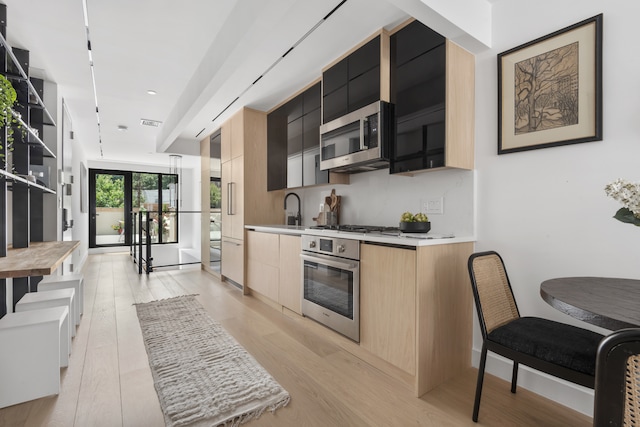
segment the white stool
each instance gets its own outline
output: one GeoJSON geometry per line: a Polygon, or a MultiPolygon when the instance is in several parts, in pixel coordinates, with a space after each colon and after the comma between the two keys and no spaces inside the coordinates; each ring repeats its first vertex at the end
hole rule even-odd
{"type": "Polygon", "coordinates": [[[69,310],[69,355],[71,351],[71,337],[75,337],[75,318],[74,313],[76,312],[75,301],[75,289],[60,289],[55,290],[36,292],[31,292],[24,295],[15,305],[15,311],[20,312],[58,306],[67,306],[69,310]]]}
{"type": "Polygon", "coordinates": [[[79,273],[73,273],[75,274],[59,275],[54,275],[44,276],[42,280],[38,284],[38,290],[64,289],[73,287],[75,289],[78,309],[78,314],[76,317],[77,325],[79,325],[80,319],[80,315],[83,314],[84,296],[83,287],[84,289],[84,281],[83,274],[79,273]]]}
{"type": "Polygon", "coordinates": [[[69,327],[68,307],[61,306],[16,313],[9,313],[0,319],[0,370],[0,408],[59,393],[60,385],[60,367],[68,367],[69,359],[67,350],[69,337],[68,331],[69,327]]]}

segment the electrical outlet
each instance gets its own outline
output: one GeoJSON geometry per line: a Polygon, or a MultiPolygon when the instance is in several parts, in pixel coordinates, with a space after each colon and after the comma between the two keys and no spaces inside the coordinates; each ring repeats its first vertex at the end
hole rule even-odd
{"type": "Polygon", "coordinates": [[[423,204],[423,210],[427,215],[432,214],[443,214],[443,197],[435,199],[430,199],[426,200],[423,204]]]}

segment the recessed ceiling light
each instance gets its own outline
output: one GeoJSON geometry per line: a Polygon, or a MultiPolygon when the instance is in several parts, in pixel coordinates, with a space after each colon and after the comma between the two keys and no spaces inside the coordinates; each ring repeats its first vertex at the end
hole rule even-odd
{"type": "Polygon", "coordinates": [[[154,90],[147,90],[147,93],[150,95],[155,95],[158,93],[154,90]]]}
{"type": "Polygon", "coordinates": [[[118,125],[117,129],[119,130],[117,131],[123,131],[123,132],[128,130],[128,127],[124,125],[118,125]]]}

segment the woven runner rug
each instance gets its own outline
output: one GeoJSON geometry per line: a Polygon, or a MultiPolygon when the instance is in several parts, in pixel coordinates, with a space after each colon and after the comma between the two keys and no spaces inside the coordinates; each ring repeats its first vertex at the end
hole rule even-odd
{"type": "Polygon", "coordinates": [[[184,296],[135,305],[137,312],[156,389],[167,426],[235,426],[258,417],[266,410],[273,411],[290,403],[290,396],[220,324],[211,318],[193,296],[184,296]]]}

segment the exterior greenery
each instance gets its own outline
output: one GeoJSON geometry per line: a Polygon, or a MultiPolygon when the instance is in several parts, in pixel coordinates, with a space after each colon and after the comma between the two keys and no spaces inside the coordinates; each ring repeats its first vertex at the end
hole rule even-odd
{"type": "Polygon", "coordinates": [[[96,207],[113,208],[124,208],[124,181],[123,176],[99,174],[96,177],[96,207]]]}

